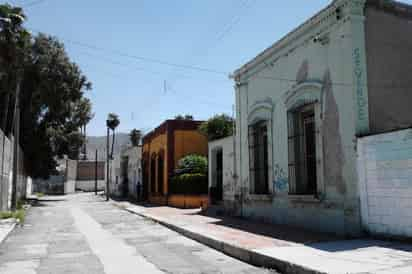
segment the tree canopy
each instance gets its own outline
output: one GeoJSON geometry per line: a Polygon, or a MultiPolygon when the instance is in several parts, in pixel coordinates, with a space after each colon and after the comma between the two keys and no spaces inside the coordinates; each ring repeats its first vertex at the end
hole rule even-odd
{"type": "Polygon", "coordinates": [[[21,119],[20,128],[20,144],[24,152],[27,171],[31,176],[47,178],[51,174],[55,172],[56,163],[55,159],[64,155],[76,159],[85,138],[80,134],[79,129],[90,121],[93,117],[90,100],[84,97],[84,92],[91,89],[91,84],[75,62],[70,60],[63,44],[57,38],[41,33],[32,37],[23,26],[25,17],[21,9],[5,4],[0,6],[0,84],[0,102],[2,129],[9,136],[13,123],[13,114],[17,82],[21,83],[20,102],[21,119]]]}
{"type": "Polygon", "coordinates": [[[132,146],[136,147],[137,146],[140,144],[140,139],[141,141],[142,134],[141,130],[136,129],[132,129],[134,130],[131,130],[130,135],[129,133],[130,140],[132,144],[132,146]]]}
{"type": "Polygon", "coordinates": [[[207,135],[208,140],[211,141],[219,139],[233,135],[234,123],[234,122],[233,118],[228,115],[224,114],[220,114],[212,117],[211,118],[200,125],[199,129],[206,137],[207,135]]]}

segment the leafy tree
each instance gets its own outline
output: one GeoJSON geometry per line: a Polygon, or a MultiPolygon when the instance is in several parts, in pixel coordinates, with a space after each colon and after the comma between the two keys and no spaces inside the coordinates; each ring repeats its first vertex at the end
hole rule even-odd
{"type": "Polygon", "coordinates": [[[193,155],[188,155],[179,160],[178,165],[178,169],[180,169],[183,173],[198,174],[207,174],[208,170],[208,162],[206,157],[199,155],[191,154],[193,155]]]}
{"type": "Polygon", "coordinates": [[[31,167],[30,171],[34,177],[46,177],[53,171],[55,163],[54,158],[66,155],[73,159],[78,159],[79,150],[84,142],[84,137],[79,131],[92,117],[90,101],[84,97],[84,91],[91,89],[91,84],[83,74],[77,65],[71,61],[66,52],[63,44],[53,37],[44,34],[40,34],[35,37],[30,49],[30,57],[25,64],[21,104],[22,116],[22,137],[21,144],[31,167]],[[40,150],[40,147],[48,145],[48,149],[40,150]],[[46,169],[39,166],[46,162],[46,169]]]}
{"type": "Polygon", "coordinates": [[[15,97],[15,90],[19,81],[21,85],[20,100],[21,132],[19,141],[25,155],[27,172],[33,177],[41,177],[46,178],[55,171],[56,163],[55,158],[67,155],[72,158],[77,158],[81,147],[84,142],[84,137],[79,130],[89,122],[92,116],[90,101],[84,97],[84,91],[91,89],[91,84],[83,74],[77,64],[71,61],[66,52],[63,44],[53,37],[42,34],[32,37],[23,25],[25,16],[21,8],[3,4],[0,8],[0,92],[1,126],[5,133],[9,134],[12,128],[15,97]]]}
{"type": "Polygon", "coordinates": [[[90,99],[84,97],[77,101],[78,102],[73,103],[73,109],[74,107],[73,114],[74,115],[73,119],[79,126],[80,124],[80,131],[83,137],[83,149],[84,159],[86,160],[87,155],[86,138],[87,137],[86,130],[87,124],[93,119],[94,115],[92,112],[92,105],[90,99]]]}
{"type": "Polygon", "coordinates": [[[207,121],[201,124],[199,128],[200,132],[202,132],[207,137],[209,141],[215,140],[229,136],[233,135],[233,132],[234,122],[233,118],[225,114],[219,114],[221,115],[216,115],[211,118],[207,121]]]}
{"type": "Polygon", "coordinates": [[[115,129],[119,126],[120,122],[118,115],[113,113],[109,113],[108,116],[106,123],[107,127],[113,132],[112,138],[112,142],[110,158],[113,159],[114,148],[115,138],[115,129]]]}
{"type": "Polygon", "coordinates": [[[0,7],[0,73],[1,85],[0,96],[1,94],[0,106],[2,110],[1,127],[7,136],[11,130],[11,121],[13,120],[14,102],[14,94],[17,86],[17,82],[20,81],[21,74],[27,54],[27,49],[30,43],[30,33],[22,26],[26,18],[21,8],[17,7],[13,7],[8,4],[2,4],[0,7]]]}
{"type": "Polygon", "coordinates": [[[139,145],[140,143],[140,139],[141,141],[142,134],[141,130],[135,129],[133,129],[130,133],[129,135],[131,143],[132,143],[132,146],[136,146],[135,147],[139,145]]]}

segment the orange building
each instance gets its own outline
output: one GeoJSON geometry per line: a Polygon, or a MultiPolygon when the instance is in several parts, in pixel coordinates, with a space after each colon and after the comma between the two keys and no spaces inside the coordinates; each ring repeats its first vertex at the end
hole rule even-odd
{"type": "Polygon", "coordinates": [[[143,141],[143,186],[145,197],[152,203],[164,205],[168,204],[168,187],[169,179],[173,174],[179,160],[185,156],[191,154],[195,154],[207,156],[208,150],[208,139],[197,130],[202,121],[182,120],[167,120],[151,132],[144,136],[143,141]]]}

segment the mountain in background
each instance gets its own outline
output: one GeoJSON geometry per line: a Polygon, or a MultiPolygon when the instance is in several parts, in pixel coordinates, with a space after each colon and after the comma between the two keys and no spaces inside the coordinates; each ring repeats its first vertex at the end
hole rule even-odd
{"type": "MultiPolygon", "coordinates": [[[[106,136],[90,136],[88,137],[87,138],[87,154],[88,160],[94,160],[95,158],[95,151],[97,148],[98,152],[98,160],[102,161],[106,160],[106,136]]],[[[115,143],[114,148],[114,156],[120,154],[121,149],[130,145],[131,145],[129,134],[125,133],[116,133],[115,143]]],[[[112,136],[110,136],[110,147],[111,149],[112,136]]]]}

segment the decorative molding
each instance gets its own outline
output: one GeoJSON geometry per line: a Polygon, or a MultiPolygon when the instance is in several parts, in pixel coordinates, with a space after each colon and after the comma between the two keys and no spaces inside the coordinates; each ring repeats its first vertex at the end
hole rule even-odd
{"type": "MultiPolygon", "coordinates": [[[[357,12],[356,6],[358,8],[357,2],[363,2],[366,0],[336,0],[310,18],[269,47],[259,54],[253,59],[234,72],[233,77],[240,80],[240,78],[249,73],[258,66],[274,56],[279,54],[281,50],[283,50],[297,40],[305,36],[316,28],[322,29],[322,34],[331,27],[337,24],[337,22],[344,22],[343,18],[338,20],[336,14],[338,8],[346,7],[346,6],[355,4],[353,11],[357,12]]],[[[307,38],[302,44],[306,44],[318,35],[320,31],[317,33],[307,38]]],[[[267,63],[273,63],[272,61],[267,63]]]]}
{"type": "Polygon", "coordinates": [[[350,5],[350,15],[361,16],[363,17],[364,15],[364,9],[366,1],[367,0],[351,0],[349,1],[350,5]]]}
{"type": "Polygon", "coordinates": [[[322,102],[322,89],[323,85],[322,81],[316,80],[310,80],[305,82],[295,85],[282,96],[283,101],[286,107],[286,109],[291,110],[301,106],[305,104],[317,102],[322,102]]]}
{"type": "Polygon", "coordinates": [[[267,98],[265,99],[260,101],[256,101],[254,104],[249,107],[248,116],[248,123],[249,125],[254,123],[260,120],[267,120],[271,121],[272,119],[272,115],[274,107],[274,105],[271,98],[267,98]]]}

